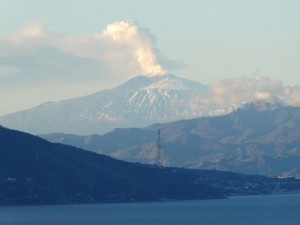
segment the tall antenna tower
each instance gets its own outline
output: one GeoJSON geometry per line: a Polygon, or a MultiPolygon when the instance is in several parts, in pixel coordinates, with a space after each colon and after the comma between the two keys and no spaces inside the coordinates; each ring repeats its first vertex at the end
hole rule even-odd
{"type": "Polygon", "coordinates": [[[162,157],[161,144],[160,129],[158,129],[157,136],[157,147],[156,151],[157,149],[156,156],[156,165],[157,167],[161,167],[163,166],[162,163],[162,157]]]}

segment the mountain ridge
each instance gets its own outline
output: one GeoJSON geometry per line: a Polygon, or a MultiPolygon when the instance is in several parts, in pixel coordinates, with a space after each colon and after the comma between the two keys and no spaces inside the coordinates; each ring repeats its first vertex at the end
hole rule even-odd
{"type": "Polygon", "coordinates": [[[60,134],[44,135],[43,137],[53,142],[59,142],[76,145],[92,151],[100,152],[117,158],[133,162],[151,163],[155,162],[157,134],[157,130],[161,129],[161,143],[165,156],[165,164],[169,166],[181,166],[189,168],[214,169],[231,171],[249,174],[259,174],[273,176],[295,176],[300,177],[300,169],[299,165],[300,159],[300,107],[280,106],[262,102],[260,103],[254,103],[226,115],[213,117],[205,117],[183,120],[160,124],[155,124],[142,129],[135,128],[117,129],[104,135],[76,136],[60,134]],[[287,163],[289,159],[291,163],[287,163]]]}

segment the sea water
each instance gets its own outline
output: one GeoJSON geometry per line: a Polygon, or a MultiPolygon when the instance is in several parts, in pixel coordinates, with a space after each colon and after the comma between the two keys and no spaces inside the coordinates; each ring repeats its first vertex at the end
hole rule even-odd
{"type": "Polygon", "coordinates": [[[79,205],[61,205],[39,206],[0,206],[0,224],[3,225],[300,225],[300,195],[271,195],[269,196],[258,196],[232,197],[228,199],[216,200],[176,201],[148,203],[97,204],[79,205]]]}

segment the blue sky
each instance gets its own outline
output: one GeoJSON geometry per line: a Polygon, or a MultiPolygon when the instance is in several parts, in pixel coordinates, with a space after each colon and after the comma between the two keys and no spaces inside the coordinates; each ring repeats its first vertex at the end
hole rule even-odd
{"type": "Polygon", "coordinates": [[[58,100],[86,94],[115,86],[135,75],[149,72],[149,66],[159,66],[171,73],[207,84],[230,78],[239,78],[245,76],[265,76],[275,80],[280,80],[291,85],[300,85],[300,1],[296,0],[193,0],[153,1],[133,0],[124,1],[110,0],[66,0],[62,1],[54,0],[0,0],[0,100],[1,108],[0,115],[18,110],[51,100],[58,100]],[[116,43],[105,38],[104,32],[109,24],[129,20],[135,21],[129,27],[138,29],[136,34],[116,43]],[[137,57],[132,54],[142,49],[145,60],[136,62],[137,57]],[[101,34],[101,43],[97,42],[93,36],[101,34]],[[153,59],[149,64],[149,57],[153,59]],[[114,56],[109,55],[114,52],[114,56]]]}

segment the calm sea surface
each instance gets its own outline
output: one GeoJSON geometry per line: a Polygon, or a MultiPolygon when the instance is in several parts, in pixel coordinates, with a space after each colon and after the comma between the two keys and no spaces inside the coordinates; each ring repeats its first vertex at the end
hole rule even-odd
{"type": "Polygon", "coordinates": [[[79,205],[39,206],[0,206],[0,225],[300,225],[300,195],[276,195],[274,196],[265,196],[235,197],[224,200],[179,201],[171,202],[149,203],[109,204],[79,205]]]}

